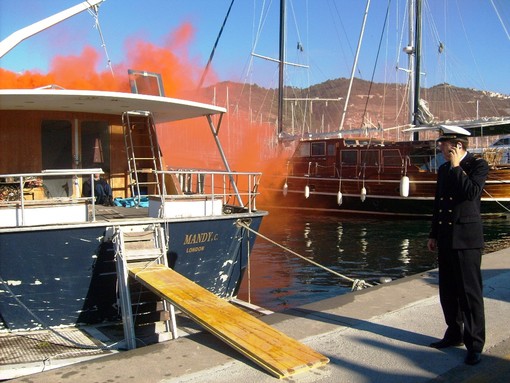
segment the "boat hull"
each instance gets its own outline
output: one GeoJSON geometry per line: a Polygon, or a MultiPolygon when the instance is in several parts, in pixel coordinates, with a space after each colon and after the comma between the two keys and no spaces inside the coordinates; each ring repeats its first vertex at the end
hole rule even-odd
{"type": "MultiPolygon", "coordinates": [[[[113,241],[110,236],[113,227],[106,225],[84,225],[72,227],[58,227],[0,232],[0,275],[3,287],[0,291],[0,314],[6,327],[13,330],[62,325],[91,324],[119,319],[120,313],[117,300],[117,279],[113,241]]],[[[248,261],[248,246],[252,248],[255,237],[235,224],[240,217],[199,220],[186,220],[162,223],[168,238],[168,257],[170,266],[181,274],[221,297],[231,298],[236,296],[248,261]]],[[[263,215],[252,214],[250,218],[243,218],[243,222],[249,220],[251,229],[258,230],[263,215]]],[[[133,224],[126,221],[125,225],[133,224]]]]}
{"type": "MultiPolygon", "coordinates": [[[[377,215],[392,217],[419,218],[428,218],[432,216],[435,187],[435,174],[433,179],[411,179],[409,186],[409,195],[405,197],[400,195],[400,182],[399,178],[389,179],[380,178],[376,180],[343,179],[311,177],[273,177],[271,185],[263,189],[263,196],[259,204],[262,208],[270,210],[279,209],[320,212],[338,214],[377,215]],[[366,189],[366,195],[362,198],[362,188],[366,189]],[[341,189],[341,205],[338,194],[341,189]],[[288,185],[284,194],[284,184],[288,185]]],[[[482,197],[481,212],[483,216],[501,216],[510,213],[510,199],[502,196],[507,192],[497,190],[502,186],[493,184],[489,181],[485,186],[486,194],[482,197]]]]}

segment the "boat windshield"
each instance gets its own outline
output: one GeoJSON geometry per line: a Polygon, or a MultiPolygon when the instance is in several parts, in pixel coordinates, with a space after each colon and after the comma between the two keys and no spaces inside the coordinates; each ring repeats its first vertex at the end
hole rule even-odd
{"type": "Polygon", "coordinates": [[[411,164],[417,166],[420,170],[429,171],[435,171],[446,161],[442,153],[443,152],[431,150],[425,151],[419,151],[413,152],[410,156],[411,164]]]}

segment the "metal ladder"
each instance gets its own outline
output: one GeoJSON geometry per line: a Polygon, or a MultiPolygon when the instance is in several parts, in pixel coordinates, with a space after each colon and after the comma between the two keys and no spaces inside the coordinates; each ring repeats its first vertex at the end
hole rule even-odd
{"type": "MultiPolygon", "coordinates": [[[[167,249],[165,241],[165,234],[162,226],[158,224],[152,224],[148,225],[118,226],[114,228],[114,243],[116,258],[116,266],[118,278],[121,311],[124,333],[128,349],[136,349],[136,343],[131,296],[129,286],[129,265],[133,264],[139,267],[145,267],[151,264],[162,264],[168,267],[167,254],[167,249]]],[[[164,299],[162,308],[170,314],[170,319],[165,321],[165,328],[166,332],[171,332],[174,340],[178,337],[175,315],[175,307],[164,299]]]]}
{"type": "Polygon", "coordinates": [[[154,120],[151,112],[145,111],[129,111],[123,113],[122,118],[124,140],[128,166],[128,174],[132,197],[135,198],[135,202],[138,206],[140,200],[142,188],[147,187],[147,194],[149,194],[149,188],[153,187],[157,195],[161,196],[163,202],[164,185],[162,181],[162,176],[154,173],[154,171],[163,171],[162,156],[161,151],[158,143],[154,120]]]}

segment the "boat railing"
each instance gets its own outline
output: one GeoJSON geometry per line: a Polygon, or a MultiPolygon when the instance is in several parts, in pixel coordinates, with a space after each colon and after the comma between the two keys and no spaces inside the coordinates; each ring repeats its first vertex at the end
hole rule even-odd
{"type": "Polygon", "coordinates": [[[90,219],[95,222],[95,201],[94,188],[92,188],[90,197],[82,197],[80,186],[79,177],[85,178],[90,176],[91,184],[95,174],[105,174],[101,168],[90,168],[88,169],[53,169],[35,173],[0,174],[0,206],[7,208],[1,210],[0,215],[1,226],[24,226],[36,223],[62,223],[75,220],[88,221],[88,205],[92,205],[90,219]],[[48,190],[48,186],[53,180],[57,181],[57,186],[62,192],[58,195],[52,195],[48,190]],[[57,208],[50,213],[46,210],[49,206],[57,208]],[[30,215],[27,215],[27,209],[30,205],[30,215]]]}
{"type": "Polygon", "coordinates": [[[233,208],[241,208],[250,212],[256,211],[256,197],[258,194],[258,187],[262,173],[258,172],[251,172],[219,171],[200,169],[177,169],[179,170],[156,171],[155,173],[162,177],[162,181],[165,186],[164,198],[168,197],[176,200],[180,199],[184,200],[194,198],[212,201],[217,200],[221,200],[223,205],[227,205],[233,208]]]}

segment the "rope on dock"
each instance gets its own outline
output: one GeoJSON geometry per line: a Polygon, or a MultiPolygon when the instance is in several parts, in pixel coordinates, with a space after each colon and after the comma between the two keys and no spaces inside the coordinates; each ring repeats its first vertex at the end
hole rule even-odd
{"type": "Polygon", "coordinates": [[[351,291],[357,290],[361,290],[367,287],[372,287],[372,285],[363,280],[359,279],[354,279],[341,274],[308,258],[305,257],[282,245],[274,241],[260,233],[252,229],[243,222],[238,220],[236,224],[242,227],[260,237],[271,243],[292,254],[320,268],[341,278],[352,283],[351,291]]]}

